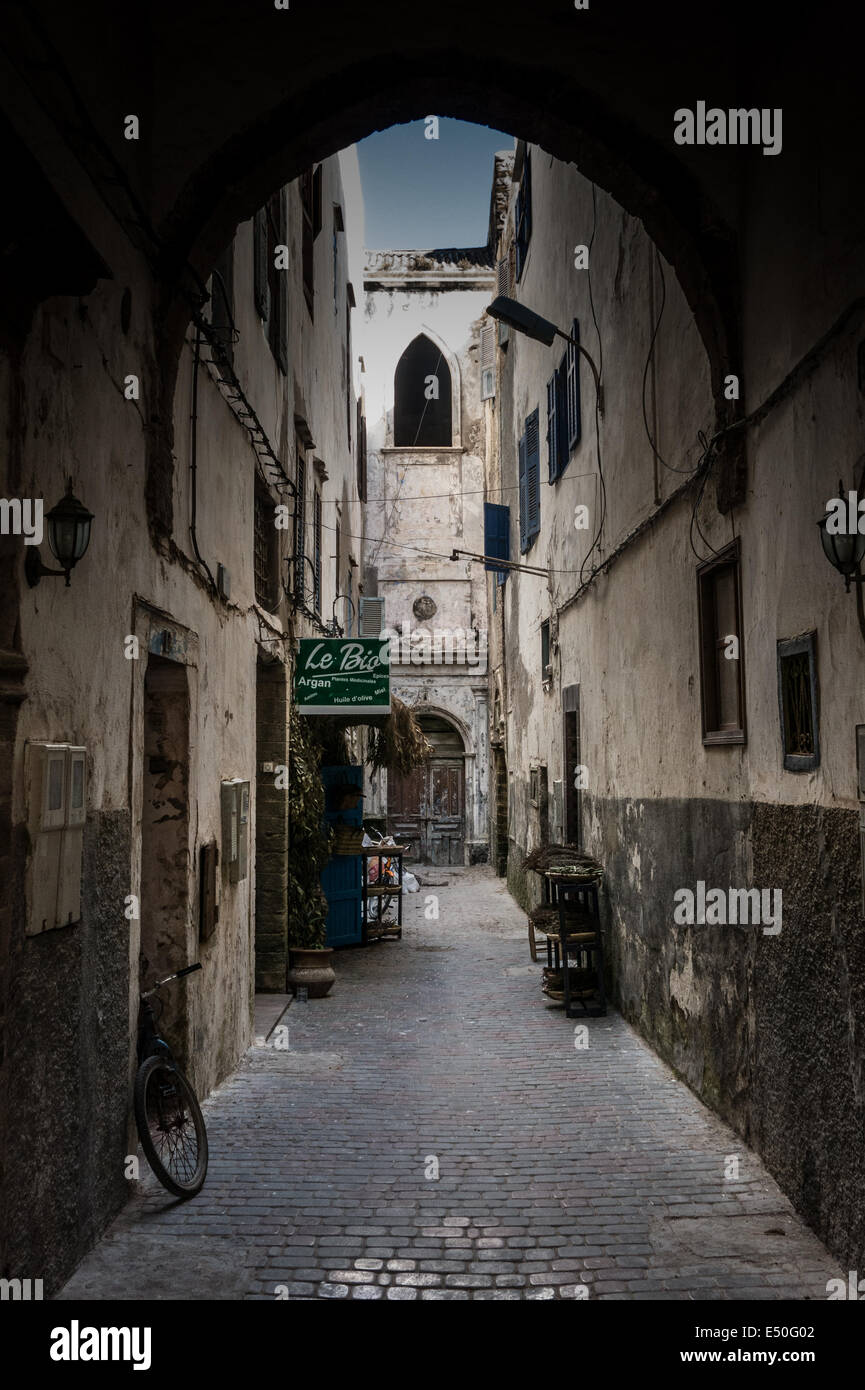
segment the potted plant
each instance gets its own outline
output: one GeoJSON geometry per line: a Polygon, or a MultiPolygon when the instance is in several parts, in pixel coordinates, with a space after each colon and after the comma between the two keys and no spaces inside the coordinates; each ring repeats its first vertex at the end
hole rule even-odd
{"type": "Polygon", "coordinates": [[[320,885],[320,875],[330,855],[330,831],[324,827],[324,792],[319,771],[321,752],[307,723],[292,709],[290,719],[289,775],[288,780],[289,802],[288,907],[290,964],[286,979],[296,994],[298,986],[306,987],[309,998],[321,998],[328,994],[336,979],[331,963],[332,949],[326,946],[327,900],[320,885]]]}

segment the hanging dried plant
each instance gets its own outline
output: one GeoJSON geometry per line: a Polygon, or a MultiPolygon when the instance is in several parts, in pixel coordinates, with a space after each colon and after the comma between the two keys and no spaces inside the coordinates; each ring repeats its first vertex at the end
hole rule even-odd
{"type": "Polygon", "coordinates": [[[375,729],[370,740],[367,761],[372,773],[383,769],[397,771],[405,775],[428,762],[434,751],[412,710],[394,695],[391,700],[391,713],[380,728],[375,729]]]}

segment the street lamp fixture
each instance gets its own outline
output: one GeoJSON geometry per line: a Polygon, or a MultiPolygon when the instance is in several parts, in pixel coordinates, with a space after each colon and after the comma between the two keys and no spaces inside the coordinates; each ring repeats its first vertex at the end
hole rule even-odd
{"type": "Polygon", "coordinates": [[[598,370],[592,357],[578,341],[549,321],[515,300],[506,296],[497,296],[486,310],[487,314],[529,337],[541,342],[546,346],[550,347],[558,335],[577,349],[587,361],[593,374],[599,413],[604,414],[603,390],[598,370]]]}
{"type": "MultiPolygon", "coordinates": [[[[856,587],[857,613],[862,634],[865,640],[865,605],[863,601],[863,588],[865,577],[861,571],[861,564],[865,554],[865,534],[859,533],[858,526],[843,533],[827,531],[827,521],[838,513],[828,508],[826,513],[817,523],[824,553],[829,561],[845,580],[845,589],[848,593],[852,582],[856,587]]],[[[839,498],[844,496],[843,480],[839,480],[839,498]]]]}
{"type": "Polygon", "coordinates": [[[70,587],[70,575],[72,570],[88,549],[93,515],[73,494],[71,477],[65,495],[46,515],[47,533],[50,548],[61,569],[51,569],[42,565],[38,549],[28,548],[25,559],[25,574],[29,587],[35,587],[44,576],[65,577],[66,587],[70,587]]]}

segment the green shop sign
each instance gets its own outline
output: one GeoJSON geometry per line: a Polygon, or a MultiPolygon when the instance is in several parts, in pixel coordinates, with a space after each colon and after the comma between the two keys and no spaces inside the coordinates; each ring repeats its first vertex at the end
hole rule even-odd
{"type": "Polygon", "coordinates": [[[389,642],[380,639],[301,638],[295,676],[295,696],[297,713],[304,715],[325,715],[346,714],[385,715],[390,713],[389,642]]]}

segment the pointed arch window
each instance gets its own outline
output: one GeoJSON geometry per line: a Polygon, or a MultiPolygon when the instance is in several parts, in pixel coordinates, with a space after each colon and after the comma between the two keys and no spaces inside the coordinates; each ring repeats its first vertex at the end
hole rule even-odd
{"type": "Polygon", "coordinates": [[[450,447],[453,443],[452,420],[452,386],[450,369],[442,351],[425,334],[416,337],[405,350],[396,367],[394,406],[394,447],[450,447]]]}

